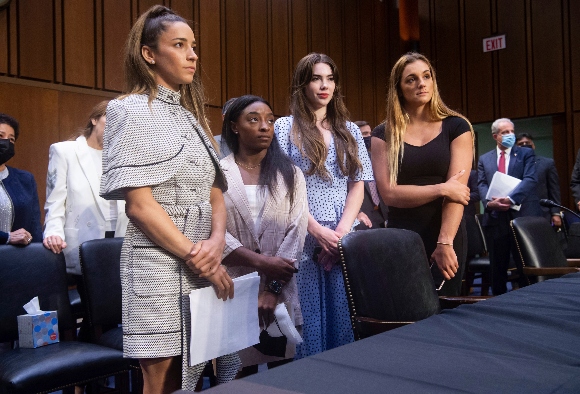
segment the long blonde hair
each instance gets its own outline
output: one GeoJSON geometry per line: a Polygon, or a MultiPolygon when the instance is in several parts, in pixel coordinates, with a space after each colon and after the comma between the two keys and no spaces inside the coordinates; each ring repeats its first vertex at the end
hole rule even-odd
{"type": "Polygon", "coordinates": [[[399,169],[399,165],[404,153],[404,137],[409,120],[409,116],[404,109],[402,104],[403,98],[403,94],[400,86],[403,72],[406,66],[419,60],[424,62],[428,65],[433,83],[433,92],[431,100],[429,103],[429,112],[433,121],[439,121],[449,116],[455,116],[463,118],[468,122],[471,132],[473,141],[474,133],[473,128],[470,122],[461,114],[448,108],[442,100],[438,88],[435,72],[430,62],[424,55],[414,52],[409,52],[400,57],[393,67],[390,75],[387,98],[387,106],[386,110],[387,116],[385,122],[385,140],[387,144],[387,165],[389,172],[389,184],[392,186],[396,185],[399,169]]]}
{"type": "MultiPolygon", "coordinates": [[[[131,94],[148,94],[150,103],[155,99],[158,90],[154,72],[142,56],[141,48],[145,45],[153,49],[157,48],[159,38],[169,24],[179,22],[189,24],[186,20],[168,8],[160,5],[155,5],[150,8],[138,18],[131,30],[125,45],[124,59],[125,81],[125,96],[131,94]]],[[[198,59],[196,72],[191,83],[180,85],[181,105],[191,112],[197,119],[217,151],[217,144],[210,129],[208,120],[205,114],[205,107],[206,99],[200,76],[201,67],[198,59]]]]}
{"type": "Polygon", "coordinates": [[[303,156],[309,159],[312,164],[306,175],[311,175],[316,173],[324,179],[331,180],[330,175],[325,167],[325,163],[328,152],[322,135],[316,126],[316,116],[310,108],[305,90],[312,79],[312,71],[315,64],[324,63],[330,67],[334,78],[335,88],[333,96],[327,107],[326,120],[335,135],[334,141],[339,168],[342,174],[352,179],[356,176],[357,172],[362,170],[362,166],[358,156],[358,146],[354,137],[346,126],[349,115],[342,98],[339,75],[336,65],[332,59],[325,54],[311,53],[299,61],[293,75],[291,90],[290,111],[293,116],[292,141],[299,149],[303,156]]]}

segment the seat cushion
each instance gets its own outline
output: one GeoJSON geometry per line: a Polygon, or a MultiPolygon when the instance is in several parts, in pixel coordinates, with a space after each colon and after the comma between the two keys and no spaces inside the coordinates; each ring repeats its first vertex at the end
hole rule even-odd
{"type": "Polygon", "coordinates": [[[102,346],[86,343],[72,341],[68,342],[62,342],[35,349],[19,349],[0,353],[0,375],[3,392],[18,393],[51,392],[63,387],[79,384],[89,381],[101,376],[108,376],[128,370],[128,360],[124,359],[120,351],[102,346]]]}
{"type": "Polygon", "coordinates": [[[474,258],[468,260],[468,270],[471,272],[483,272],[490,271],[490,262],[489,257],[474,257],[474,258]]]}
{"type": "Polygon", "coordinates": [[[100,345],[108,347],[122,351],[123,349],[123,336],[122,327],[117,327],[107,331],[102,334],[97,343],[100,345]]]}

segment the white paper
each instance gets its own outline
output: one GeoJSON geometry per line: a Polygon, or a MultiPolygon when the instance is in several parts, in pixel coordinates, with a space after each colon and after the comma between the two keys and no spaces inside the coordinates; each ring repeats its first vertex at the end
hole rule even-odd
{"type": "MultiPolygon", "coordinates": [[[[492,200],[494,198],[501,198],[509,196],[512,191],[518,186],[521,180],[503,173],[496,171],[489,186],[487,194],[485,198],[488,200],[492,200]]],[[[521,206],[512,204],[509,208],[519,211],[521,206]]]]}
{"type": "Polygon", "coordinates": [[[189,362],[190,367],[217,357],[235,352],[258,343],[260,332],[258,316],[258,297],[260,277],[254,272],[234,279],[234,298],[225,301],[218,299],[213,287],[208,287],[191,291],[190,297],[191,327],[190,357],[189,362]]]}
{"type": "Polygon", "coordinates": [[[274,313],[278,323],[277,325],[275,321],[268,326],[267,331],[271,337],[275,337],[286,336],[288,344],[298,344],[303,342],[302,338],[296,329],[289,315],[285,303],[281,303],[276,306],[274,313]]]}
{"type": "Polygon", "coordinates": [[[39,300],[37,296],[36,296],[23,306],[23,307],[27,313],[28,314],[37,314],[42,312],[40,309],[39,304],[39,300]]]}

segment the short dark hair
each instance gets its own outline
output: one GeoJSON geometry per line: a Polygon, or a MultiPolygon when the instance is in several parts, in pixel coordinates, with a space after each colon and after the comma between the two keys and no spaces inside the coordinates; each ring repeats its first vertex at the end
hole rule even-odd
{"type": "Polygon", "coordinates": [[[357,121],[353,122],[360,128],[361,127],[369,125],[369,123],[365,121],[357,121]]]}
{"type": "Polygon", "coordinates": [[[9,115],[8,115],[4,113],[0,113],[0,124],[6,124],[13,128],[14,130],[15,136],[15,140],[17,140],[19,136],[19,124],[17,120],[9,115]]]}
{"type": "Polygon", "coordinates": [[[520,141],[522,138],[526,138],[532,141],[534,140],[534,139],[531,134],[527,133],[524,132],[524,133],[517,134],[516,141],[520,141]]]}

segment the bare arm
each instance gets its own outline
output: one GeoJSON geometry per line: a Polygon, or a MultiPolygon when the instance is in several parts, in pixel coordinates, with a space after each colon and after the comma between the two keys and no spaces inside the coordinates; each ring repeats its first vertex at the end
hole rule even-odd
{"type": "Polygon", "coordinates": [[[335,230],[338,233],[340,237],[349,232],[361,208],[364,197],[364,181],[348,181],[348,192],[342,217],[341,218],[335,230]]]}
{"type": "Polygon", "coordinates": [[[469,199],[469,189],[466,185],[466,182],[459,182],[458,179],[464,177],[465,171],[471,167],[470,163],[464,168],[460,168],[444,183],[420,186],[414,185],[399,185],[391,186],[389,183],[389,172],[387,166],[387,157],[388,147],[385,141],[373,136],[371,146],[371,160],[378,191],[387,205],[402,208],[414,208],[428,203],[442,197],[443,197],[467,206],[469,199]]]}
{"type": "MultiPolygon", "coordinates": [[[[443,244],[438,244],[434,252],[431,257],[437,264],[444,277],[448,280],[454,277],[458,269],[458,261],[452,246],[447,244],[452,244],[462,218],[464,208],[461,204],[445,199],[442,208],[442,222],[438,240],[443,244]]],[[[461,169],[468,169],[465,173],[456,180],[465,186],[467,184],[469,171],[471,167],[472,157],[472,138],[471,133],[466,132],[454,139],[451,144],[451,160],[447,177],[449,178],[461,169]]]]}

